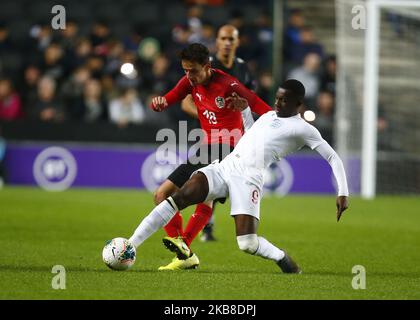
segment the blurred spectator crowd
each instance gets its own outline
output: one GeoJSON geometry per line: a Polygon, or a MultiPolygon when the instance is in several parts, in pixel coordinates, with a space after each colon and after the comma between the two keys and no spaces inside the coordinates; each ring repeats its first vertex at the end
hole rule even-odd
{"type": "Polygon", "coordinates": [[[311,120],[315,126],[319,129],[322,135],[329,143],[333,143],[333,122],[335,109],[336,81],[336,60],[335,56],[326,54],[322,45],[317,40],[313,29],[307,25],[303,10],[296,9],[291,11],[288,18],[288,23],[284,32],[283,52],[285,71],[285,78],[292,78],[300,80],[304,85],[306,89],[305,106],[301,111],[304,116],[306,111],[312,111],[314,116],[304,117],[311,120]]]}
{"type": "MultiPolygon", "coordinates": [[[[50,21],[33,24],[27,31],[26,37],[18,42],[10,37],[12,31],[7,23],[0,23],[0,120],[9,121],[20,119],[51,122],[112,122],[122,129],[130,124],[153,123],[163,127],[167,124],[189,119],[179,108],[174,107],[163,113],[155,113],[147,107],[152,96],[164,93],[174,86],[183,74],[176,53],[189,43],[200,42],[207,46],[214,54],[217,29],[220,25],[206,19],[204,13],[208,6],[223,6],[225,1],[204,1],[204,6],[193,1],[178,4],[186,6],[186,17],[179,17],[179,23],[173,23],[166,29],[159,30],[159,36],[144,25],[133,26],[124,36],[114,34],[113,24],[105,20],[96,20],[88,30],[81,28],[77,20],[68,19],[64,30],[51,30],[50,21]]],[[[305,103],[306,109],[314,112],[316,116],[314,122],[328,141],[332,142],[332,136],[335,98],[336,57],[327,55],[315,36],[314,31],[305,21],[305,13],[300,10],[288,10],[284,29],[283,78],[296,78],[304,83],[307,94],[305,103]]],[[[264,1],[254,7],[257,11],[253,20],[247,20],[239,4],[235,10],[230,10],[226,22],[235,25],[240,31],[240,46],[236,55],[245,60],[256,77],[258,85],[257,94],[271,105],[274,99],[271,64],[273,33],[270,6],[264,1]]]]}

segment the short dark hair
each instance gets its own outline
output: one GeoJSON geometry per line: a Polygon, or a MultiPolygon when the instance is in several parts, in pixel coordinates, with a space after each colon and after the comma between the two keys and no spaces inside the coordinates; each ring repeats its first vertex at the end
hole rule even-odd
{"type": "Polygon", "coordinates": [[[280,87],[291,92],[296,97],[301,101],[304,99],[305,93],[305,89],[302,83],[299,81],[295,79],[287,79],[280,87]]]}
{"type": "Polygon", "coordinates": [[[209,51],[207,47],[201,44],[197,43],[193,43],[188,46],[182,50],[179,54],[179,58],[182,60],[188,60],[186,61],[196,62],[202,65],[208,64],[209,60],[209,51]]]}

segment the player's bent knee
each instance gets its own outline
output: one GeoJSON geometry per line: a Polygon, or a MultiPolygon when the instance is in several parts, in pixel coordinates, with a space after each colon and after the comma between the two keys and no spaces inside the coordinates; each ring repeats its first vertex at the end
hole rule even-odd
{"type": "Polygon", "coordinates": [[[237,242],[240,249],[241,250],[247,253],[251,254],[255,254],[255,253],[258,249],[259,244],[258,237],[256,234],[246,234],[248,235],[237,236],[237,242]]]}

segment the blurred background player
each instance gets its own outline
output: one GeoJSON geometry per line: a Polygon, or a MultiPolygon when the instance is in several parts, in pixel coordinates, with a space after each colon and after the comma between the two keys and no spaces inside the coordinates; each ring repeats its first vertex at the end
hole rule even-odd
{"type": "MultiPolygon", "coordinates": [[[[143,220],[129,240],[136,248],[177,212],[193,204],[229,196],[231,204],[231,214],[235,222],[237,242],[238,246],[243,252],[274,261],[284,273],[301,273],[301,269],[284,250],[280,249],[261,236],[256,235],[260,219],[260,204],[264,180],[264,171],[274,162],[279,161],[286,156],[297,151],[306,146],[318,152],[330,165],[338,186],[336,202],[336,216],[338,222],[343,212],[348,208],[348,188],[346,176],[342,161],[335,151],[322,137],[317,129],[302,119],[298,111],[304,102],[305,89],[301,82],[293,79],[285,81],[277,91],[275,105],[275,110],[264,114],[243,137],[238,143],[230,155],[219,163],[214,163],[200,169],[184,184],[182,188],[160,204],[143,220]]],[[[185,244],[174,243],[167,247],[185,260],[193,254],[185,244]]]]}
{"type": "MultiPolygon", "coordinates": [[[[235,26],[227,24],[219,28],[216,40],[216,53],[210,57],[211,64],[212,68],[219,69],[233,76],[237,79],[249,89],[256,92],[256,82],[245,61],[240,58],[236,57],[236,52],[239,45],[239,31],[235,26]]],[[[212,241],[216,240],[213,233],[214,225],[214,218],[215,202],[213,205],[213,214],[208,224],[204,227],[201,239],[203,241],[212,241]]],[[[182,101],[182,109],[191,116],[197,118],[197,109],[190,94],[182,101]]],[[[245,131],[251,127],[254,121],[250,108],[248,106],[242,113],[245,131]]]]}
{"type": "MultiPolygon", "coordinates": [[[[181,79],[175,87],[164,96],[159,96],[152,99],[151,108],[156,111],[163,111],[171,105],[182,100],[190,93],[196,107],[199,121],[205,135],[204,140],[196,154],[188,159],[186,163],[179,166],[156,190],[154,199],[157,205],[180,188],[189,178],[194,171],[216,160],[221,160],[232,151],[234,146],[244,132],[241,111],[231,110],[229,104],[234,104],[241,96],[247,100],[252,111],[260,115],[273,110],[250,90],[245,87],[235,78],[217,69],[211,67],[208,48],[196,42],[183,49],[180,54],[182,67],[186,75],[181,79]],[[231,96],[237,94],[233,100],[231,96]]],[[[189,246],[192,241],[208,222],[212,213],[212,202],[198,205],[195,212],[191,217],[184,231],[182,215],[178,211],[171,221],[164,228],[170,238],[183,238],[179,240],[189,246]]],[[[198,266],[199,262],[197,255],[193,255],[187,259],[174,258],[172,262],[166,266],[159,268],[159,270],[167,270],[186,269],[198,266]]]]}

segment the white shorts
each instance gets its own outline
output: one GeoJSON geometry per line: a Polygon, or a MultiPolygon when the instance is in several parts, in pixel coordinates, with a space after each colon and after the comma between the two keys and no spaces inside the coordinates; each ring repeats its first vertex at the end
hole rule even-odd
{"type": "Polygon", "coordinates": [[[245,172],[237,167],[231,162],[223,161],[221,163],[215,162],[207,166],[196,171],[204,174],[208,180],[209,188],[209,192],[205,201],[209,201],[221,198],[230,197],[231,207],[230,215],[232,216],[242,214],[251,215],[259,220],[260,216],[260,201],[262,194],[262,187],[263,183],[260,178],[253,175],[251,177],[251,172],[245,172]]]}

